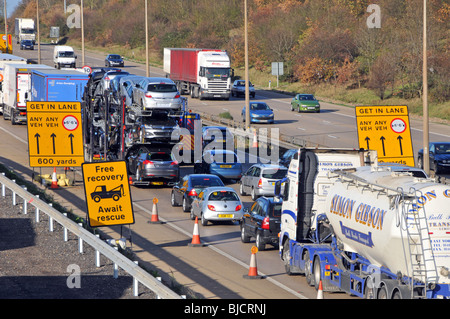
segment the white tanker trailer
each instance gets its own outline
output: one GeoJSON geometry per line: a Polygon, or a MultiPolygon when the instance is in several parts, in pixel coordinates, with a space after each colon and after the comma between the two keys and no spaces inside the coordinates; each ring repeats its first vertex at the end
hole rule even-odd
{"type": "MultiPolygon", "coordinates": [[[[292,160],[287,176],[282,209],[280,240],[280,254],[288,274],[303,273],[309,284],[317,287],[322,280],[323,291],[343,291],[364,298],[450,298],[450,185],[439,184],[427,177],[422,170],[407,167],[379,166],[371,160],[371,166],[355,165],[351,168],[322,172],[324,159],[329,162],[321,151],[310,149],[300,149],[297,156],[292,160]]],[[[342,161],[336,155],[335,162],[342,161]]]]}

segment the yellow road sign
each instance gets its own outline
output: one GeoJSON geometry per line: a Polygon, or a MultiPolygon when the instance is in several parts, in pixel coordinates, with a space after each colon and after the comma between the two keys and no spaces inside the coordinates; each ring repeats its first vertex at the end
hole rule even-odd
{"type": "Polygon", "coordinates": [[[81,119],[81,102],[27,102],[27,116],[28,138],[30,167],[79,167],[84,161],[83,137],[81,119]]]}
{"type": "Polygon", "coordinates": [[[414,158],[410,128],[408,110],[407,106],[358,106],[355,108],[358,133],[359,148],[376,150],[378,153],[378,160],[381,162],[391,162],[414,166],[414,158]]]}
{"type": "Polygon", "coordinates": [[[134,224],[134,215],[126,165],[125,161],[118,161],[116,162],[103,162],[83,163],[82,168],[84,183],[86,202],[88,208],[89,224],[92,227],[109,226],[115,225],[134,224]]]}

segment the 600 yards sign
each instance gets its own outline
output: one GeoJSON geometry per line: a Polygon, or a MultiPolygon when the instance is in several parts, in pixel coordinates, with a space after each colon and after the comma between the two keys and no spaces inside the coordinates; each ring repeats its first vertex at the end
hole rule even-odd
{"type": "Polygon", "coordinates": [[[81,120],[81,102],[27,102],[27,116],[28,138],[30,167],[80,167],[84,161],[84,157],[83,138],[81,120]]]}

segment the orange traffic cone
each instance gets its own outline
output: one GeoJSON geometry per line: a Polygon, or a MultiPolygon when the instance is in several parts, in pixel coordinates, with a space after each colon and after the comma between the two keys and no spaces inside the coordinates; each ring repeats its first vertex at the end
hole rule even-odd
{"type": "Polygon", "coordinates": [[[323,289],[322,280],[320,280],[319,285],[317,297],[317,299],[323,299],[323,289]]]}
{"type": "Polygon", "coordinates": [[[258,250],[256,246],[253,246],[251,250],[252,254],[251,253],[250,265],[248,275],[243,275],[244,278],[249,279],[260,279],[264,277],[258,274],[256,259],[256,254],[258,250]]]}
{"type": "Polygon", "coordinates": [[[256,129],[254,129],[253,142],[252,146],[253,148],[257,148],[258,146],[257,138],[256,129]]]}
{"type": "Polygon", "coordinates": [[[55,166],[53,171],[52,178],[52,182],[50,188],[55,189],[59,188],[58,184],[56,171],[56,167],[55,166]]]}
{"type": "Polygon", "coordinates": [[[159,224],[163,223],[159,220],[158,214],[158,210],[157,206],[158,200],[159,199],[155,198],[153,200],[153,207],[152,211],[151,220],[150,219],[149,223],[155,224],[159,224]]]}
{"type": "Polygon", "coordinates": [[[201,243],[200,238],[198,226],[198,217],[196,217],[194,226],[193,235],[191,243],[188,243],[188,246],[196,247],[200,247],[205,246],[205,245],[201,243]]]}

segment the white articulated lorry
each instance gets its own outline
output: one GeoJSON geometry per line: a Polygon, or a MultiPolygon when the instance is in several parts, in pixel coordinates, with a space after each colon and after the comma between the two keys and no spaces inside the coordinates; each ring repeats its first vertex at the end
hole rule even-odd
{"type": "Polygon", "coordinates": [[[15,21],[15,35],[17,43],[18,44],[23,40],[29,40],[33,41],[33,45],[34,43],[35,45],[36,37],[35,23],[33,19],[23,18],[16,18],[15,21]]]}
{"type": "Polygon", "coordinates": [[[1,53],[0,56],[0,80],[1,78],[0,85],[0,112],[4,114],[3,112],[4,98],[4,82],[5,74],[4,76],[5,70],[5,68],[7,64],[27,64],[27,59],[25,58],[6,53],[1,53]]]}
{"type": "MultiPolygon", "coordinates": [[[[283,198],[280,238],[280,255],[288,274],[300,273],[305,275],[308,283],[318,288],[321,282],[324,291],[341,291],[364,298],[386,299],[395,298],[450,298],[450,186],[438,183],[427,177],[422,170],[405,166],[379,166],[372,155],[370,160],[357,162],[358,155],[335,150],[301,149],[291,162],[285,182],[283,198]]],[[[280,185],[276,185],[276,193],[279,194],[280,185]]]]}
{"type": "Polygon", "coordinates": [[[53,69],[52,67],[40,64],[5,64],[4,69],[4,78],[2,87],[3,91],[3,113],[4,119],[11,120],[11,124],[14,125],[18,123],[25,123],[27,118],[27,111],[26,102],[31,100],[31,74],[32,70],[41,69],[53,69]]]}
{"type": "Polygon", "coordinates": [[[164,48],[164,70],[168,75],[176,84],[181,94],[190,94],[192,98],[207,99],[219,98],[228,100],[231,92],[231,79],[233,75],[230,59],[226,51],[221,50],[207,49],[175,48],[164,48]]]}

